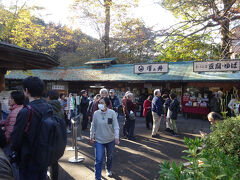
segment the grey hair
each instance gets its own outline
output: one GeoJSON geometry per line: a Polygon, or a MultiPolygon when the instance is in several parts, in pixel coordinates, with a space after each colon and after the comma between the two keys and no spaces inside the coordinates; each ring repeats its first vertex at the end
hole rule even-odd
{"type": "Polygon", "coordinates": [[[155,89],[154,92],[154,96],[158,96],[157,95],[159,91],[161,94],[161,90],[159,89],[155,89]]]}
{"type": "Polygon", "coordinates": [[[102,94],[103,92],[107,92],[108,95],[108,90],[106,88],[102,88],[99,93],[102,94]]]}
{"type": "Polygon", "coordinates": [[[129,92],[126,96],[128,100],[130,97],[133,97],[133,93],[131,93],[129,92]]]}
{"type": "Polygon", "coordinates": [[[128,91],[125,93],[125,97],[126,96],[130,93],[132,92],[128,91]]]}

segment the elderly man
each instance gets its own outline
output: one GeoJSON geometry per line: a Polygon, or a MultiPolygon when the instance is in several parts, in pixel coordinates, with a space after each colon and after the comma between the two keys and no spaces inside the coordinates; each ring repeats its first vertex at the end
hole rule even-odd
{"type": "Polygon", "coordinates": [[[163,111],[163,102],[164,102],[161,96],[161,91],[160,89],[156,89],[155,91],[154,89],[154,97],[152,101],[152,109],[153,121],[152,136],[153,138],[157,138],[159,135],[157,133],[159,129],[161,120],[161,118],[163,111]]]}

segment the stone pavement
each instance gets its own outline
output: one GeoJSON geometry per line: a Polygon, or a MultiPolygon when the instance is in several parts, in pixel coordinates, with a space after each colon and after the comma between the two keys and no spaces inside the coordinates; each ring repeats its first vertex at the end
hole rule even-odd
{"type": "MultiPolygon", "coordinates": [[[[177,126],[179,130],[180,137],[171,137],[168,133],[164,132],[165,126],[163,122],[161,122],[160,134],[160,138],[151,138],[151,131],[147,130],[145,126],[145,118],[137,118],[135,132],[137,140],[135,141],[131,141],[121,138],[120,145],[116,146],[114,155],[113,166],[113,178],[107,178],[105,175],[105,170],[102,171],[103,179],[130,180],[149,180],[158,179],[159,163],[165,160],[179,162],[184,160],[180,157],[184,155],[182,151],[186,148],[183,141],[184,136],[189,137],[199,136],[199,131],[209,127],[209,124],[207,120],[193,119],[186,119],[180,115],[179,119],[177,121],[177,126]]],[[[84,139],[77,144],[80,146],[79,155],[86,157],[84,161],[76,164],[69,163],[67,159],[74,156],[74,152],[66,151],[63,157],[59,160],[60,166],[60,180],[70,180],[74,179],[79,180],[94,180],[94,150],[93,145],[89,143],[89,131],[83,133],[84,139]]],[[[119,118],[119,123],[122,130],[123,117],[119,118]]],[[[68,141],[68,145],[71,145],[71,139],[69,136],[68,141]]]]}

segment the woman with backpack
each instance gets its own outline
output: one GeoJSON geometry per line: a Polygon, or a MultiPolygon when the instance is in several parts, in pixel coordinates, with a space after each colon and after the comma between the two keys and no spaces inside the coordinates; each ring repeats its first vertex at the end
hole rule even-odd
{"type": "Polygon", "coordinates": [[[112,161],[115,144],[119,144],[119,126],[117,118],[115,111],[112,110],[107,107],[110,105],[110,101],[108,97],[103,97],[99,100],[98,105],[98,110],[94,113],[91,125],[90,134],[90,139],[91,143],[95,143],[95,179],[97,180],[101,180],[102,165],[104,157],[105,151],[106,153],[106,175],[110,177],[111,175],[112,177],[112,161]]]}
{"type": "Polygon", "coordinates": [[[170,105],[168,109],[167,118],[171,119],[170,120],[170,125],[169,123],[171,131],[169,132],[174,136],[178,136],[178,131],[176,126],[176,122],[178,115],[178,114],[180,110],[180,105],[177,99],[177,98],[176,94],[172,93],[170,95],[171,102],[170,105]]]}

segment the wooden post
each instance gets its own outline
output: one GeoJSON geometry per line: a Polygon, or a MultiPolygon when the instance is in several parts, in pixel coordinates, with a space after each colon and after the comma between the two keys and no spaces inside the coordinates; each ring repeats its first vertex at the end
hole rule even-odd
{"type": "Polygon", "coordinates": [[[4,91],[5,89],[5,75],[7,70],[5,68],[1,68],[0,71],[0,91],[4,91]]]}

